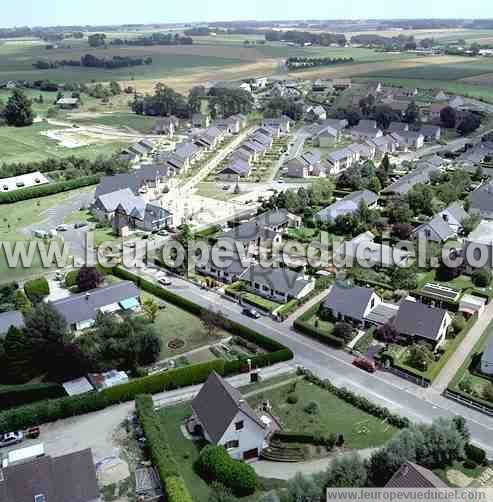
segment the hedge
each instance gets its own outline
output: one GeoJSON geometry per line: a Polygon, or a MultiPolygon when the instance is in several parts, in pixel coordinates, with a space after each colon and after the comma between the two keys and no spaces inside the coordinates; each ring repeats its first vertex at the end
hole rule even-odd
{"type": "Polygon", "coordinates": [[[325,333],[306,322],[317,313],[319,309],[320,304],[315,304],[297,319],[293,323],[294,328],[302,333],[323,343],[330,346],[341,349],[346,345],[342,339],[329,334],[325,333]]]}
{"type": "Polygon", "coordinates": [[[468,459],[480,465],[487,465],[488,461],[487,460],[487,456],[485,450],[472,444],[468,443],[465,447],[465,454],[468,459]]]}
{"type": "Polygon", "coordinates": [[[41,400],[59,398],[66,395],[63,387],[57,384],[44,383],[46,384],[31,384],[7,386],[0,388],[0,409],[4,410],[41,400]]]}
{"type": "Polygon", "coordinates": [[[166,499],[169,502],[193,502],[191,497],[179,472],[179,468],[166,440],[166,433],[154,408],[154,404],[151,396],[145,395],[141,395],[136,398],[136,411],[146,439],[146,445],[149,451],[152,462],[156,467],[167,496],[166,499]]]}
{"type": "Polygon", "coordinates": [[[330,392],[340,399],[347,402],[352,405],[361,410],[380,419],[385,420],[391,425],[398,428],[406,428],[410,426],[410,422],[408,418],[393,413],[387,408],[373,403],[365,397],[356,394],[344,387],[339,388],[334,385],[328,380],[322,380],[314,375],[311,371],[304,369],[300,369],[299,373],[305,376],[306,380],[330,392]]]}
{"type": "Polygon", "coordinates": [[[11,192],[4,192],[0,193],[0,204],[4,204],[13,203],[21,201],[55,194],[80,188],[97,184],[100,179],[99,175],[90,175],[71,180],[47,184],[38,186],[19,189],[11,192]]]}
{"type": "Polygon", "coordinates": [[[45,277],[40,277],[35,279],[28,281],[24,284],[24,290],[27,296],[30,300],[34,302],[39,301],[44,297],[49,295],[50,291],[49,284],[45,277]]]}
{"type": "Polygon", "coordinates": [[[65,397],[41,401],[0,412],[0,434],[58,420],[101,410],[115,404],[135,399],[137,395],[147,393],[151,394],[186,386],[198,384],[204,382],[213,370],[223,375],[225,363],[222,359],[184,367],[158,374],[136,379],[124,384],[106,389],[100,392],[93,392],[78,396],[65,397]]]}
{"type": "Polygon", "coordinates": [[[79,274],[79,270],[73,270],[66,273],[64,279],[65,286],[68,288],[71,288],[77,285],[78,278],[79,274]]]}
{"type": "Polygon", "coordinates": [[[195,467],[197,471],[206,481],[211,482],[216,481],[231,489],[234,495],[239,497],[253,494],[257,486],[257,477],[255,471],[250,465],[238,460],[231,458],[226,449],[222,446],[208,445],[201,451],[195,467]]]}
{"type": "Polygon", "coordinates": [[[335,434],[331,434],[327,436],[319,435],[309,433],[287,432],[279,431],[275,432],[272,438],[274,441],[277,440],[284,443],[295,443],[308,444],[318,446],[325,446],[330,449],[331,449],[335,446],[337,439],[335,434]]]}

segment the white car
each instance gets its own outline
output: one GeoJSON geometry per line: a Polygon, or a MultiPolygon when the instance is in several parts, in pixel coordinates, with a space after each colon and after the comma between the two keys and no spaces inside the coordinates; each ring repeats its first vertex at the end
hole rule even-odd
{"type": "Polygon", "coordinates": [[[172,284],[172,283],[170,279],[166,277],[163,277],[158,280],[158,283],[163,286],[171,286],[172,284]]]}
{"type": "Polygon", "coordinates": [[[56,231],[60,232],[67,231],[68,229],[68,225],[64,224],[61,224],[56,227],[56,231]]]}
{"type": "Polygon", "coordinates": [[[22,442],[23,440],[23,433],[19,431],[18,432],[14,432],[2,434],[0,434],[0,447],[6,447],[18,444],[22,442]]]}
{"type": "Polygon", "coordinates": [[[160,237],[161,236],[165,237],[169,235],[169,232],[165,230],[161,230],[157,233],[160,237]]]}
{"type": "Polygon", "coordinates": [[[136,246],[136,242],[134,241],[129,241],[124,243],[124,246],[130,248],[135,248],[136,246]]]}

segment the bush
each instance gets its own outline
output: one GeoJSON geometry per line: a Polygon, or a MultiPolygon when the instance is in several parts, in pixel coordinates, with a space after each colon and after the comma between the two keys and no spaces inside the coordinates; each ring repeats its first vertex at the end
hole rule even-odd
{"type": "Polygon", "coordinates": [[[488,287],[491,282],[492,278],[491,270],[485,268],[475,269],[472,274],[471,279],[473,283],[476,287],[480,287],[483,288],[488,287]]]}
{"type": "Polygon", "coordinates": [[[279,431],[275,432],[272,439],[285,443],[294,443],[309,444],[317,446],[324,446],[331,450],[335,446],[337,438],[335,434],[330,434],[326,436],[307,433],[287,432],[279,431]]]}
{"type": "Polygon", "coordinates": [[[304,411],[308,414],[313,415],[318,414],[320,409],[319,404],[315,401],[311,401],[305,406],[304,411]]]}
{"type": "Polygon", "coordinates": [[[77,281],[79,273],[79,270],[74,270],[66,273],[65,276],[64,281],[65,285],[67,288],[71,288],[77,285],[77,281]]]}
{"type": "Polygon", "coordinates": [[[475,469],[477,468],[477,464],[474,461],[470,460],[465,460],[462,465],[466,469],[475,469]]]}
{"type": "Polygon", "coordinates": [[[86,176],[71,180],[47,184],[39,186],[24,188],[10,192],[4,192],[0,193],[0,204],[6,204],[55,194],[97,184],[100,179],[99,175],[93,175],[91,176],[86,176]]]}
{"type": "Polygon", "coordinates": [[[481,448],[467,442],[464,449],[465,453],[467,459],[474,462],[479,465],[486,465],[487,459],[486,452],[481,448]]]}
{"type": "Polygon", "coordinates": [[[31,301],[36,302],[41,301],[44,297],[49,295],[50,291],[49,285],[47,280],[44,276],[39,278],[28,281],[24,285],[24,290],[27,296],[31,301]]]}
{"type": "Polygon", "coordinates": [[[257,486],[257,478],[254,469],[249,465],[241,461],[235,460],[231,458],[224,447],[220,446],[208,445],[202,450],[196,463],[196,468],[198,472],[206,481],[211,482],[216,481],[231,489],[236,496],[245,496],[254,493],[257,486]]]}
{"type": "Polygon", "coordinates": [[[166,500],[169,502],[194,502],[184,482],[183,478],[179,477],[169,477],[164,481],[165,488],[166,500]]]}
{"type": "Polygon", "coordinates": [[[308,321],[319,312],[320,305],[316,304],[308,310],[297,319],[295,321],[293,325],[295,329],[306,335],[332,347],[342,349],[345,344],[342,339],[323,332],[316,327],[312,326],[308,321]]]}
{"type": "Polygon", "coordinates": [[[287,403],[292,404],[296,404],[298,401],[299,400],[298,395],[293,392],[289,394],[288,393],[287,399],[287,403]]]}
{"type": "Polygon", "coordinates": [[[62,386],[58,384],[48,384],[30,384],[14,386],[7,386],[0,389],[0,409],[4,410],[15,407],[47,399],[53,399],[67,396],[62,386]]]}

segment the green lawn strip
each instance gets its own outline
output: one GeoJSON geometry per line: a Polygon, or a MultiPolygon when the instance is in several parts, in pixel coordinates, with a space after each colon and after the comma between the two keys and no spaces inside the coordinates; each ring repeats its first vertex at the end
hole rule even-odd
{"type": "Polygon", "coordinates": [[[435,379],[470,331],[476,319],[474,318],[469,319],[465,328],[454,338],[448,338],[446,342],[446,349],[444,353],[438,361],[431,363],[426,371],[421,371],[405,363],[408,355],[408,351],[406,347],[401,347],[404,349],[400,353],[394,360],[394,367],[411,373],[419,378],[425,378],[431,382],[435,379]]]}
{"type": "MultiPolygon", "coordinates": [[[[220,342],[223,337],[228,336],[228,333],[222,330],[217,331],[217,336],[209,337],[206,330],[200,318],[170,303],[166,303],[166,307],[160,310],[156,320],[153,324],[160,336],[162,342],[161,359],[171,357],[185,353],[203,346],[220,342]],[[178,339],[184,341],[184,346],[178,349],[173,349],[168,347],[169,341],[178,339]]],[[[142,299],[151,298],[159,302],[158,298],[143,291],[142,299]]],[[[210,359],[213,359],[212,354],[210,359]]]]}
{"type": "Polygon", "coordinates": [[[251,405],[255,406],[268,399],[273,407],[273,414],[280,419],[283,426],[283,430],[289,432],[308,433],[324,435],[337,434],[343,434],[346,446],[357,449],[370,448],[382,445],[396,433],[398,430],[380,419],[366,413],[339,398],[330,392],[304,380],[297,382],[295,393],[298,397],[298,403],[289,405],[285,399],[293,386],[289,385],[262,392],[248,399],[251,405]],[[308,414],[304,409],[313,400],[319,404],[319,412],[315,414],[308,414]]]}
{"type": "Polygon", "coordinates": [[[484,399],[478,397],[461,390],[459,386],[462,380],[467,377],[472,379],[473,386],[479,389],[484,387],[490,381],[487,377],[482,378],[482,377],[470,372],[470,367],[475,355],[483,352],[489,339],[493,334],[493,322],[491,322],[468,356],[455,375],[449,385],[448,390],[460,394],[469,399],[476,401],[480,404],[493,407],[493,403],[489,402],[484,399]]]}

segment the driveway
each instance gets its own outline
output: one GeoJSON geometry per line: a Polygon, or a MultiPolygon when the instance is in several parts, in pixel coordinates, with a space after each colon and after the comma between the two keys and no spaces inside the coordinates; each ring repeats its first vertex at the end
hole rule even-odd
{"type": "MultiPolygon", "coordinates": [[[[329,457],[303,462],[290,463],[288,462],[276,462],[261,460],[251,463],[251,465],[259,476],[266,478],[272,478],[282,480],[289,480],[299,473],[306,475],[313,475],[325,471],[336,458],[350,455],[355,452],[351,451],[350,452],[338,453],[333,454],[329,457]]],[[[369,459],[375,449],[355,450],[362,459],[369,459]]]]}

